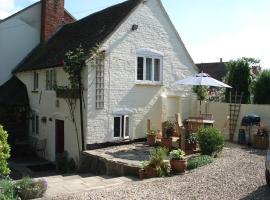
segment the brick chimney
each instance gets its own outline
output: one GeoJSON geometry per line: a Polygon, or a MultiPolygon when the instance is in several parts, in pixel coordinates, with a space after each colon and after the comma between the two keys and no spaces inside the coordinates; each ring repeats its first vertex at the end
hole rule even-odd
{"type": "Polygon", "coordinates": [[[47,41],[63,24],[64,22],[64,16],[65,12],[64,7],[64,0],[42,0],[41,20],[41,42],[43,43],[47,41]]]}

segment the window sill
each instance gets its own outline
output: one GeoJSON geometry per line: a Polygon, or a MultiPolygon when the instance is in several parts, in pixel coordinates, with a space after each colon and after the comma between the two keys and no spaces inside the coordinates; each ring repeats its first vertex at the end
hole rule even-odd
{"type": "Polygon", "coordinates": [[[162,82],[148,81],[136,81],[135,84],[138,85],[146,85],[157,86],[161,86],[164,84],[162,82]]]}

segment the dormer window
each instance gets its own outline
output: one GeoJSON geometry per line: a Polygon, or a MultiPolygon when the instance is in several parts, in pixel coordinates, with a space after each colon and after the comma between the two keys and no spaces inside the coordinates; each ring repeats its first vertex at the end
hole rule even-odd
{"type": "Polygon", "coordinates": [[[161,82],[162,80],[162,68],[163,54],[154,50],[142,48],[144,49],[141,49],[137,50],[137,60],[136,81],[155,82],[161,82]]]}

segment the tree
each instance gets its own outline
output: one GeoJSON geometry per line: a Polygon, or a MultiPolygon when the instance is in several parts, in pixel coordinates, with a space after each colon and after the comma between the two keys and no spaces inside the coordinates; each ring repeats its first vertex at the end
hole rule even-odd
{"type": "Polygon", "coordinates": [[[242,103],[246,104],[250,102],[250,98],[252,81],[250,73],[250,64],[254,64],[258,61],[256,59],[248,58],[242,58],[237,60],[228,62],[226,65],[228,71],[226,79],[227,84],[233,87],[230,89],[226,89],[225,96],[226,102],[230,102],[230,91],[234,96],[237,92],[237,95],[243,94],[242,99],[242,103]]]}
{"type": "Polygon", "coordinates": [[[0,177],[9,175],[10,171],[10,168],[9,170],[7,160],[10,156],[10,149],[9,145],[7,141],[8,137],[8,133],[2,128],[4,127],[0,125],[0,177]]]}
{"type": "Polygon", "coordinates": [[[202,101],[206,99],[207,99],[207,90],[206,86],[193,86],[192,88],[193,92],[197,94],[198,98],[198,100],[202,101]]]}
{"type": "Polygon", "coordinates": [[[257,78],[257,79],[254,84],[254,103],[259,104],[270,104],[270,70],[264,70],[257,78]]]}

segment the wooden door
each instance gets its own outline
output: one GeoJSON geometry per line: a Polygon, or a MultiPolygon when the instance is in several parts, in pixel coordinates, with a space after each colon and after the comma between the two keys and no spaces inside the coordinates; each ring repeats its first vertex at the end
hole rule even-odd
{"type": "Polygon", "coordinates": [[[55,151],[56,155],[64,152],[64,121],[62,120],[55,120],[55,151]]]}

